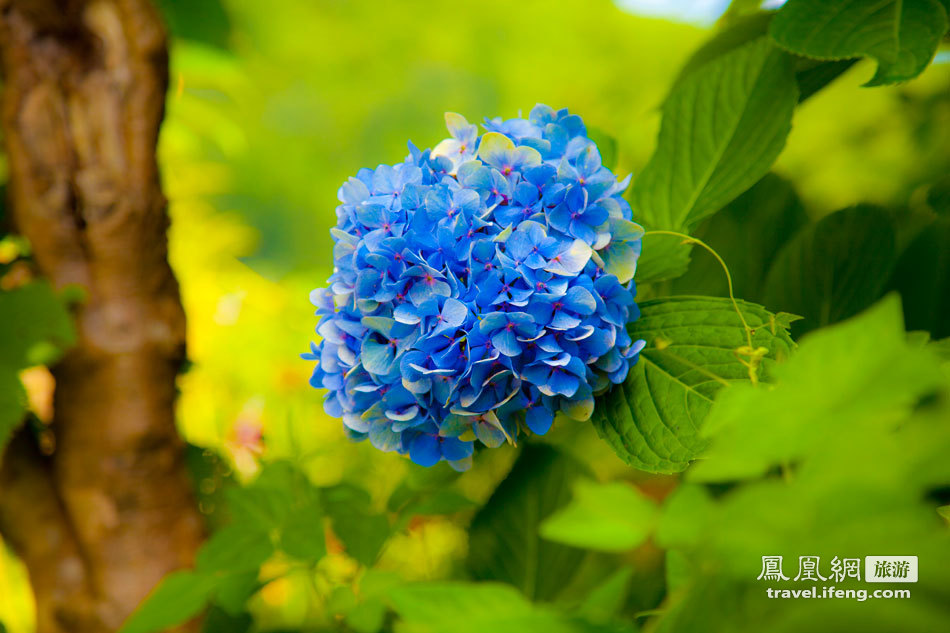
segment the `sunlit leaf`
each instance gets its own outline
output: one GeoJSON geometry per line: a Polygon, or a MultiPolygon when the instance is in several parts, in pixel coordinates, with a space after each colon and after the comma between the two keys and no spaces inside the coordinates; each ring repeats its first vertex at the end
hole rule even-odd
{"type": "Polygon", "coordinates": [[[656,505],[633,487],[621,482],[597,483],[579,479],[574,486],[573,497],[569,504],[546,519],[541,525],[540,533],[546,539],[581,548],[604,551],[625,551],[640,545],[652,531],[656,505]]]}

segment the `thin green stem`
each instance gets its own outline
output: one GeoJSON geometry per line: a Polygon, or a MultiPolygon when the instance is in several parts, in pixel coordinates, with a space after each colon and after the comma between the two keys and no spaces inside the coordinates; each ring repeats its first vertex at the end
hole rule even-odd
{"type": "Polygon", "coordinates": [[[749,349],[754,349],[752,345],[752,330],[746,321],[736,299],[734,294],[732,278],[728,267],[717,251],[701,240],[695,237],[685,234],[673,231],[663,230],[651,230],[644,233],[643,237],[651,235],[668,235],[682,238],[685,243],[694,243],[699,245],[708,251],[719,263],[724,271],[727,282],[729,297],[740,320],[744,328],[746,335],[749,349]]]}
{"type": "Polygon", "coordinates": [[[685,243],[698,244],[709,252],[719,263],[724,271],[727,282],[729,297],[745,331],[748,346],[737,348],[734,353],[738,361],[747,368],[750,381],[754,385],[758,385],[758,368],[764,355],[768,352],[767,348],[761,347],[757,348],[753,347],[753,331],[747,322],[735,296],[732,278],[728,267],[720,255],[711,247],[700,239],[679,232],[666,230],[652,230],[644,233],[644,237],[650,235],[667,235],[682,238],[685,243]]]}

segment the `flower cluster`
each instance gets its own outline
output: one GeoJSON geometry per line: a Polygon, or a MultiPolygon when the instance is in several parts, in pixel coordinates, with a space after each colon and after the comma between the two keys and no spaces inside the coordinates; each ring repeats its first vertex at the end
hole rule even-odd
{"type": "Polygon", "coordinates": [[[546,434],[559,410],[574,419],[587,420],[593,411],[594,395],[623,380],[644,343],[631,340],[625,326],[638,317],[632,280],[642,232],[631,220],[631,208],[620,195],[627,185],[602,164],[600,154],[579,117],[538,104],[527,119],[487,120],[483,136],[459,114],[445,114],[451,137],[423,152],[410,143],[410,155],[400,164],[361,170],[339,189],[338,224],[333,230],[335,271],[325,287],[310,296],[321,318],[316,332],[323,338],[304,358],[318,361],[310,383],[328,390],[324,407],[330,415],[342,418],[350,437],[369,440],[379,450],[407,453],[417,464],[432,465],[443,459],[459,470],[468,467],[476,439],[491,448],[517,438],[519,423],[537,434],[546,434]]]}

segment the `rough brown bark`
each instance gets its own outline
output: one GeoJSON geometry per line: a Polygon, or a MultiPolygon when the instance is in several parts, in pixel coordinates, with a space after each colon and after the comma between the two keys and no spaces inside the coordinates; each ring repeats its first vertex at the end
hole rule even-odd
{"type": "Polygon", "coordinates": [[[147,0],[0,0],[0,61],[3,70],[2,119],[10,171],[9,190],[14,226],[31,241],[36,266],[58,287],[80,283],[89,295],[77,312],[78,343],[54,370],[56,451],[43,458],[24,434],[8,450],[0,472],[0,528],[26,561],[37,598],[39,633],[114,631],[166,572],[190,564],[204,531],[184,468],[182,447],[174,425],[175,380],[184,356],[184,319],[177,284],[167,261],[165,200],[160,189],[155,152],[167,84],[166,38],[161,22],[147,0]]]}

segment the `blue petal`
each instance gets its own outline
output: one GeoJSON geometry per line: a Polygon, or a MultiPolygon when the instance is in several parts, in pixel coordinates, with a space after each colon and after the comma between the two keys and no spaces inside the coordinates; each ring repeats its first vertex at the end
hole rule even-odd
{"type": "Polygon", "coordinates": [[[442,456],[440,442],[438,437],[424,433],[416,436],[410,443],[409,454],[412,461],[419,465],[427,467],[433,466],[440,461],[442,456]]]}

